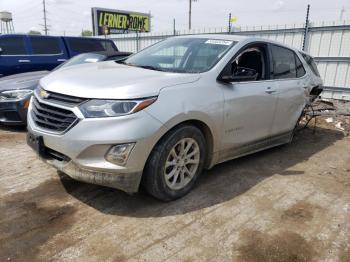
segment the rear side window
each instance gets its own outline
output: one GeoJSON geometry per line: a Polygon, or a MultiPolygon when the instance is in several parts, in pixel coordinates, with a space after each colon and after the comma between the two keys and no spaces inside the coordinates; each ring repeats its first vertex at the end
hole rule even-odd
{"type": "Polygon", "coordinates": [[[305,75],[305,70],[303,67],[301,62],[294,52],[292,50],[278,46],[273,45],[272,44],[271,49],[273,60],[273,79],[287,79],[300,77],[304,75],[305,75]]]}
{"type": "Polygon", "coordinates": [[[59,54],[62,52],[59,44],[59,40],[57,38],[49,37],[30,37],[30,39],[32,46],[33,54],[59,54]]]}
{"type": "Polygon", "coordinates": [[[72,50],[79,53],[92,52],[101,51],[105,51],[105,48],[102,42],[102,41],[90,39],[84,39],[74,38],[70,38],[72,39],[68,39],[69,46],[70,46],[72,50]]]}
{"type": "Polygon", "coordinates": [[[2,50],[2,55],[24,55],[28,53],[26,51],[24,37],[19,36],[17,37],[8,37],[0,38],[0,47],[2,50]]]}
{"type": "Polygon", "coordinates": [[[296,54],[294,54],[296,63],[297,73],[297,78],[304,76],[306,73],[305,69],[302,63],[299,58],[296,54]]]}
{"type": "Polygon", "coordinates": [[[320,76],[317,66],[313,58],[312,57],[305,54],[302,54],[303,57],[307,63],[308,64],[315,75],[320,76]]]}
{"type": "Polygon", "coordinates": [[[114,52],[118,51],[118,50],[114,44],[113,42],[104,40],[102,42],[101,40],[102,45],[107,52],[114,52]]]}

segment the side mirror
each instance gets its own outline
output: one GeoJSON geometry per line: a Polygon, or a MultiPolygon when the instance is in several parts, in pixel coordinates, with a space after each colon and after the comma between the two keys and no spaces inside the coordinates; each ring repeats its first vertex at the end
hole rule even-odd
{"type": "Polygon", "coordinates": [[[257,79],[258,75],[257,71],[253,69],[242,67],[237,67],[234,73],[232,74],[225,74],[221,76],[221,80],[228,83],[233,82],[253,81],[254,81],[257,79]]]}

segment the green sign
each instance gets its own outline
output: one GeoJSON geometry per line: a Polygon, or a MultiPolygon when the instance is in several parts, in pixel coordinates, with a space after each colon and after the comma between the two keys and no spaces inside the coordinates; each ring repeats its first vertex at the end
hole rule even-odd
{"type": "Polygon", "coordinates": [[[135,32],[150,32],[150,14],[141,13],[125,11],[105,9],[99,8],[92,8],[92,14],[94,35],[118,34],[122,33],[135,32]]]}

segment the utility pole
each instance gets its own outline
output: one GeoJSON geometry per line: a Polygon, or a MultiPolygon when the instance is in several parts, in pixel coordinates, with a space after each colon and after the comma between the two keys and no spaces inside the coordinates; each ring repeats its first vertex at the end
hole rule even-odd
{"type": "Polygon", "coordinates": [[[310,4],[308,4],[307,9],[306,19],[304,33],[303,43],[302,50],[305,51],[307,46],[309,30],[309,18],[310,8],[310,4]]]}
{"type": "Polygon", "coordinates": [[[44,25],[44,29],[45,35],[48,35],[47,18],[46,17],[46,4],[45,0],[43,0],[43,13],[44,25]]]}
{"type": "Polygon", "coordinates": [[[189,0],[189,30],[191,30],[191,19],[192,5],[192,0],[189,0]]]}
{"type": "Polygon", "coordinates": [[[189,0],[189,30],[191,30],[192,26],[191,27],[191,22],[192,8],[192,2],[198,1],[196,0],[189,0]]]}
{"type": "Polygon", "coordinates": [[[345,7],[343,6],[340,13],[340,19],[342,22],[344,15],[345,11],[345,7]]]}

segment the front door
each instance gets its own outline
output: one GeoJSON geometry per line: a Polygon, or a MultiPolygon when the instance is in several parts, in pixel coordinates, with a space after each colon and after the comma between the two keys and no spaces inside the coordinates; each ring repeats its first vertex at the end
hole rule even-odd
{"type": "Polygon", "coordinates": [[[29,36],[29,41],[31,49],[31,59],[33,67],[31,71],[51,70],[53,69],[63,62],[67,60],[67,57],[65,51],[64,43],[60,37],[42,36],[29,36]]]}
{"type": "Polygon", "coordinates": [[[237,56],[235,56],[228,66],[232,66],[233,76],[237,71],[249,69],[256,73],[256,77],[253,79],[229,83],[218,83],[223,91],[225,100],[224,107],[224,127],[222,131],[222,140],[220,157],[222,161],[255,151],[264,146],[264,141],[266,141],[270,135],[276,107],[277,99],[275,82],[269,79],[269,57],[266,46],[262,43],[248,47],[237,56]]]}

